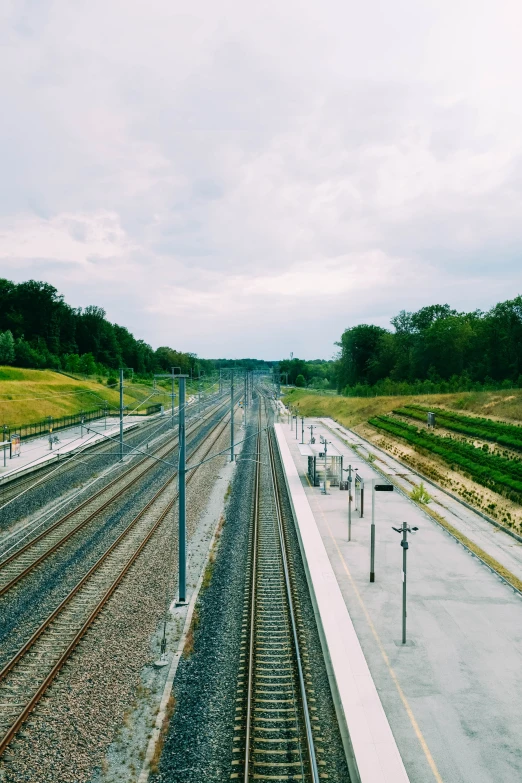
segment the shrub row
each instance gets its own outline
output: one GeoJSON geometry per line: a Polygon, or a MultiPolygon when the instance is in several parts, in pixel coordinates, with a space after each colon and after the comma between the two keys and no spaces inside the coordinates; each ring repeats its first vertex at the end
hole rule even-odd
{"type": "Polygon", "coordinates": [[[493,454],[489,454],[468,444],[440,437],[424,431],[419,431],[416,427],[394,420],[387,416],[375,416],[368,421],[371,425],[396,437],[400,437],[413,445],[426,450],[438,456],[454,469],[464,472],[474,480],[483,485],[498,490],[503,488],[522,496],[522,462],[518,460],[512,460],[493,454]]]}
{"type": "MultiPolygon", "coordinates": [[[[483,418],[475,418],[441,410],[435,409],[437,423],[445,428],[472,437],[483,440],[488,440],[518,451],[522,451],[522,428],[512,425],[483,418]]],[[[394,413],[418,420],[425,421],[427,412],[431,409],[418,405],[411,404],[395,410],[394,413]]]]}

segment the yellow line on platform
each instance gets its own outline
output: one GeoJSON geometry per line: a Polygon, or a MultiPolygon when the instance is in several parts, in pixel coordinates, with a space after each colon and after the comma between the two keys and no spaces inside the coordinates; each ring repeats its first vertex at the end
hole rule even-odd
{"type": "Polygon", "coordinates": [[[320,506],[318,505],[318,509],[328,530],[331,539],[336,549],[345,571],[350,581],[351,585],[365,616],[376,642],[403,704],[415,733],[420,743],[429,766],[437,783],[443,783],[442,778],[417,721],[401,686],[398,678],[391,664],[388,656],[360,593],[357,587],[336,540],[320,506]]]}

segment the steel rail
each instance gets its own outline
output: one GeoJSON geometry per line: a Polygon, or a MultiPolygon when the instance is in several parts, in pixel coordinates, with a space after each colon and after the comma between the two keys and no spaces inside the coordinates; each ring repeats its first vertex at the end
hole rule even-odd
{"type": "Polygon", "coordinates": [[[261,451],[261,406],[259,406],[257,443],[256,448],[256,454],[257,460],[254,483],[254,499],[252,541],[252,559],[251,592],[250,599],[251,603],[250,620],[249,655],[247,693],[246,731],[245,742],[244,775],[244,782],[248,783],[250,766],[250,740],[252,713],[253,677],[254,664],[255,630],[256,585],[257,573],[257,547],[260,487],[261,451]]]}
{"type": "MultiPolygon", "coordinates": [[[[56,530],[117,484],[123,482],[135,471],[135,476],[107,499],[102,505],[96,508],[86,517],[57,540],[50,548],[45,550],[40,556],[33,560],[22,570],[0,588],[0,598],[4,595],[26,576],[66,543],[74,535],[79,532],[120,497],[130,490],[150,472],[156,465],[152,462],[140,471],[139,469],[150,459],[146,457],[110,482],[35,537],[26,544],[0,563],[0,577],[4,568],[17,560],[37,544],[48,537],[56,530]]],[[[177,436],[173,443],[165,444],[159,447],[151,456],[160,453],[166,456],[175,452],[178,444],[177,436]]],[[[228,403],[222,403],[214,408],[203,420],[195,423],[188,434],[192,434],[200,428],[202,424],[228,403]]]]}
{"type": "MultiPolygon", "coordinates": [[[[130,557],[125,562],[115,578],[97,602],[88,616],[32,696],[0,739],[0,757],[21,726],[32,711],[49,685],[55,678],[79,642],[121,582],[131,567],[173,507],[177,499],[177,491],[130,557]]],[[[13,657],[0,673],[0,684],[16,665],[31,649],[44,632],[49,628],[63,610],[70,604],[72,600],[100,569],[115,549],[129,534],[146,513],[173,482],[177,475],[177,470],[164,484],[100,558],[63,601],[41,625],[33,635],[13,657]]],[[[209,445],[205,453],[208,454],[227,427],[229,415],[227,411],[225,422],[216,436],[209,445]]],[[[215,425],[209,434],[213,434],[221,422],[221,418],[215,425]]],[[[187,480],[188,484],[196,473],[195,470],[187,480]]],[[[202,448],[201,444],[194,449],[193,454],[202,448]]]]}
{"type": "MultiPolygon", "coordinates": [[[[276,532],[274,541],[278,542],[278,550],[275,554],[280,558],[284,587],[280,596],[289,627],[288,642],[290,646],[292,665],[299,687],[291,686],[291,698],[295,711],[297,741],[293,739],[291,743],[298,742],[298,750],[292,750],[288,753],[297,753],[300,761],[290,763],[301,765],[300,779],[318,783],[320,779],[314,744],[297,624],[294,609],[294,593],[288,560],[284,520],[280,495],[280,488],[275,465],[274,449],[271,434],[267,433],[267,443],[268,463],[262,461],[262,449],[261,442],[265,428],[261,428],[263,406],[266,412],[267,400],[261,392],[262,402],[259,407],[258,432],[256,448],[256,468],[254,480],[254,501],[252,519],[251,550],[251,572],[249,576],[249,600],[248,669],[246,697],[244,748],[242,777],[243,783],[250,783],[255,778],[264,776],[253,773],[253,767],[256,763],[262,766],[270,766],[272,762],[254,762],[252,757],[254,752],[255,731],[253,724],[256,699],[255,689],[256,671],[256,651],[260,643],[257,625],[258,581],[262,564],[258,564],[259,552],[261,497],[263,492],[271,494],[275,511],[276,532]],[[305,769],[305,762],[301,754],[301,740],[299,736],[305,734],[308,775],[305,769]],[[261,475],[263,465],[268,466],[269,484],[263,491],[261,475]]],[[[276,697],[273,702],[275,709],[281,700],[276,697]]],[[[289,742],[282,733],[280,743],[289,742]]],[[[269,742],[277,742],[274,737],[269,742]]],[[[274,753],[283,753],[278,749],[274,753]]]]}
{"type": "Polygon", "coordinates": [[[301,658],[299,641],[293,605],[293,595],[288,564],[287,553],[283,523],[283,515],[281,507],[280,490],[275,467],[274,451],[271,433],[269,433],[268,438],[271,471],[272,475],[277,514],[278,528],[281,547],[286,590],[297,666],[307,741],[307,747],[313,783],[319,783],[319,773],[315,751],[303,669],[301,658]]]}

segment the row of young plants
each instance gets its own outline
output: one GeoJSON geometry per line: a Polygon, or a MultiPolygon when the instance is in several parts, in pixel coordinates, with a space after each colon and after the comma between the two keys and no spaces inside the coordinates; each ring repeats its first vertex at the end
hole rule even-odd
{"type": "Polygon", "coordinates": [[[491,420],[486,418],[472,417],[439,409],[430,409],[420,405],[410,404],[392,411],[396,414],[422,421],[426,421],[426,415],[431,410],[436,413],[436,422],[445,428],[478,439],[487,440],[518,451],[522,451],[522,428],[517,426],[491,420]]]}
{"type": "Polygon", "coordinates": [[[471,445],[432,434],[386,416],[375,416],[368,421],[371,425],[392,435],[400,438],[415,446],[428,451],[439,457],[452,468],[468,475],[476,482],[496,490],[511,493],[512,499],[520,501],[522,497],[522,461],[515,459],[509,459],[493,454],[484,451],[471,445]]]}

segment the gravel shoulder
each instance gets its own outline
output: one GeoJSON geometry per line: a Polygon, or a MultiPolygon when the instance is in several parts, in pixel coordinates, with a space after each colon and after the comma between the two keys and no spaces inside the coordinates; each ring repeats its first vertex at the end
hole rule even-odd
{"type": "MultiPolygon", "coordinates": [[[[181,661],[175,681],[173,710],[157,772],[151,779],[151,783],[216,783],[229,780],[232,768],[238,672],[239,672],[244,601],[248,594],[245,576],[248,551],[255,469],[255,438],[246,442],[235,474],[224,526],[209,588],[202,594],[198,605],[199,621],[194,637],[193,652],[181,661]]],[[[321,773],[337,783],[348,783],[349,777],[313,610],[295,529],[290,529],[292,549],[290,554],[299,597],[300,616],[312,682],[314,723],[320,728],[317,734],[321,773]]],[[[284,511],[291,516],[290,504],[286,498],[284,511]]],[[[254,417],[247,435],[254,435],[254,417]]]]}
{"type": "MultiPolygon", "coordinates": [[[[172,547],[173,534],[177,529],[177,514],[172,514],[150,542],[62,672],[4,756],[0,766],[0,780],[9,783],[24,781],[72,782],[125,780],[129,783],[136,779],[158,706],[165,670],[154,670],[153,663],[159,656],[160,635],[158,631],[164,612],[167,580],[170,600],[174,595],[177,576],[176,558],[177,544],[172,547]]],[[[190,589],[194,588],[204,562],[209,540],[221,513],[222,501],[228,486],[228,477],[222,472],[227,463],[226,457],[219,457],[201,468],[187,490],[187,528],[190,558],[189,567],[190,589]]],[[[174,615],[169,626],[169,648],[179,636],[183,623],[182,615],[174,615]]],[[[226,447],[229,435],[226,430],[215,445],[215,452],[226,447]]]]}

